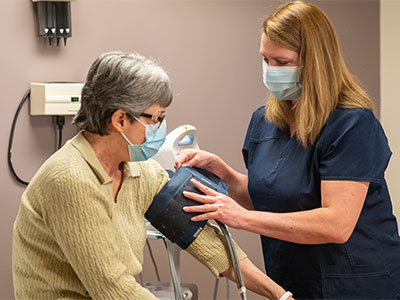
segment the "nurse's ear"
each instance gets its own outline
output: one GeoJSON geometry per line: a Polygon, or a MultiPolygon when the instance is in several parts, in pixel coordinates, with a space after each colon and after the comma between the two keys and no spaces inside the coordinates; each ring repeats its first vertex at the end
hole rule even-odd
{"type": "Polygon", "coordinates": [[[126,112],[120,109],[118,109],[111,116],[109,124],[107,124],[108,129],[109,132],[114,131],[116,131],[120,133],[124,131],[124,129],[128,124],[126,123],[130,123],[130,120],[126,112]]]}

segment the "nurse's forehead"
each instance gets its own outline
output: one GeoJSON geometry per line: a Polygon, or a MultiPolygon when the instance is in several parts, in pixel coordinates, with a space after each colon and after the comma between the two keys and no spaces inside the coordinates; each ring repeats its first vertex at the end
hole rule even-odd
{"type": "Polygon", "coordinates": [[[281,47],[277,45],[269,39],[269,37],[264,34],[263,33],[261,40],[260,48],[259,50],[260,54],[266,58],[281,59],[288,59],[292,60],[297,58],[298,54],[294,51],[286,48],[281,47]]]}

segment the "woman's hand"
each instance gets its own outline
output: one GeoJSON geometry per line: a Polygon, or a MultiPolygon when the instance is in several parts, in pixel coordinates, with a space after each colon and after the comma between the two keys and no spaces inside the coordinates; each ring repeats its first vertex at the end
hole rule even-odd
{"type": "Polygon", "coordinates": [[[208,187],[193,179],[192,182],[205,195],[189,192],[184,192],[184,196],[193,200],[203,203],[203,205],[195,206],[188,206],[183,208],[185,212],[200,212],[201,214],[192,218],[191,221],[199,221],[211,219],[217,220],[233,228],[240,229],[242,217],[246,214],[247,210],[242,207],[233,199],[208,187]]]}

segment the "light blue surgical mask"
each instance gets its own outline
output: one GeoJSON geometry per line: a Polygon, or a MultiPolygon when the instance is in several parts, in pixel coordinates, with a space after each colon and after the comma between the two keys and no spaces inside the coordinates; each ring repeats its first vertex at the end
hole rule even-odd
{"type": "Polygon", "coordinates": [[[268,66],[264,60],[263,63],[263,80],[265,85],[268,89],[277,99],[282,100],[297,100],[301,96],[302,90],[302,86],[299,82],[299,74],[297,66],[268,66]]]}
{"type": "Polygon", "coordinates": [[[135,117],[136,120],[141,123],[145,127],[146,131],[145,136],[146,136],[146,140],[143,144],[139,145],[132,144],[126,136],[121,131],[121,134],[129,144],[129,152],[131,161],[143,161],[147,160],[156,154],[160,148],[163,144],[165,140],[167,133],[166,121],[164,119],[161,124],[162,125],[156,124],[146,124],[142,122],[142,121],[135,117]]]}

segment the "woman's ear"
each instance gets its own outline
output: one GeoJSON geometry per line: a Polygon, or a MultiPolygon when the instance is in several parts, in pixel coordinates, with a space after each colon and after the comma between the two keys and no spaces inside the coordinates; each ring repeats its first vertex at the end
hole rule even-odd
{"type": "Polygon", "coordinates": [[[123,132],[126,125],[126,122],[129,122],[128,117],[128,116],[125,111],[119,109],[115,111],[111,117],[110,122],[110,129],[116,131],[120,133],[123,132]]]}

